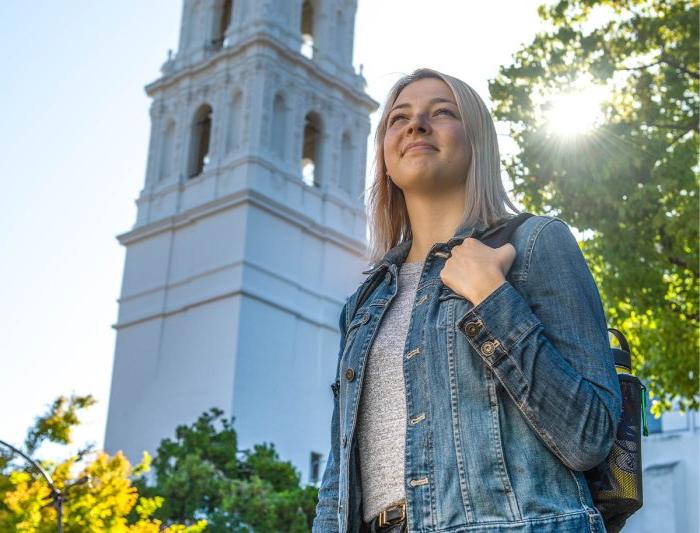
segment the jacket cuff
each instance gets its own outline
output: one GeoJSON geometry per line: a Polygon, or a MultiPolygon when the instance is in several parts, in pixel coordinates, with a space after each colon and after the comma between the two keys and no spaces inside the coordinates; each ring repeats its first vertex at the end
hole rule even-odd
{"type": "Polygon", "coordinates": [[[472,307],[457,323],[458,329],[463,332],[472,346],[487,364],[495,366],[511,349],[516,344],[531,331],[542,323],[532,311],[526,301],[507,279],[503,284],[498,287],[476,306],[472,307]]]}

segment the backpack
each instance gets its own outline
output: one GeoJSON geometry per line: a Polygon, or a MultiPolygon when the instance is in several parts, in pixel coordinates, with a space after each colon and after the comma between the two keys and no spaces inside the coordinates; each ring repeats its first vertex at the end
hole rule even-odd
{"type": "MultiPolygon", "coordinates": [[[[648,436],[646,420],[646,388],[637,377],[631,374],[631,359],[629,346],[624,336],[619,330],[610,327],[606,329],[615,336],[619,343],[619,348],[610,347],[613,353],[622,395],[622,410],[613,447],[605,460],[584,473],[595,506],[601,514],[607,531],[611,533],[618,533],[631,515],[642,507],[642,475],[640,418],[643,425],[643,435],[648,436]]],[[[517,215],[502,219],[485,230],[473,233],[473,237],[493,248],[497,248],[511,241],[513,233],[520,224],[534,214],[523,211],[517,215]]],[[[360,296],[347,317],[349,322],[374,287],[368,287],[360,296]]],[[[337,389],[332,386],[335,395],[337,389]]]]}
{"type": "Polygon", "coordinates": [[[595,504],[603,517],[607,531],[611,533],[618,533],[632,514],[643,506],[640,410],[644,437],[648,435],[646,420],[646,388],[637,377],[631,374],[631,357],[628,344],[623,334],[615,328],[607,328],[618,340],[620,348],[612,348],[622,395],[622,410],[615,441],[606,460],[584,473],[595,504]]]}

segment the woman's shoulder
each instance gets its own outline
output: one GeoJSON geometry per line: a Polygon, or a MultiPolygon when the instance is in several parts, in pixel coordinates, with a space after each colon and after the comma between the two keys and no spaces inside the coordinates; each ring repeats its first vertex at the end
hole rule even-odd
{"type": "Polygon", "coordinates": [[[514,232],[511,240],[519,243],[523,243],[529,248],[533,248],[537,240],[543,237],[548,237],[551,233],[556,237],[571,232],[569,224],[563,219],[557,216],[549,215],[537,215],[533,214],[518,226],[514,232]]]}
{"type": "Polygon", "coordinates": [[[532,215],[520,224],[513,233],[510,243],[516,248],[516,259],[511,270],[516,278],[524,281],[532,267],[533,260],[544,261],[551,264],[551,268],[556,268],[556,263],[562,256],[581,253],[575,237],[572,232],[568,223],[560,217],[549,215],[532,215]]]}

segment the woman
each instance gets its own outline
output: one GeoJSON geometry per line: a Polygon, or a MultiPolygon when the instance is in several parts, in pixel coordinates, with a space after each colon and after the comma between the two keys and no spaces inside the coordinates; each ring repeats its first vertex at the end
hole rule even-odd
{"type": "Polygon", "coordinates": [[[376,175],[369,201],[373,269],[363,272],[369,276],[347,300],[339,318],[341,334],[331,429],[331,446],[320,488],[313,531],[510,532],[604,532],[603,520],[593,504],[583,473],[606,458],[613,444],[621,407],[621,394],[608,339],[607,326],[598,291],[572,232],[559,217],[531,216],[516,229],[510,243],[494,250],[471,236],[510,216],[505,206],[515,210],[501,183],[498,144],[493,122],[482,100],[467,83],[430,69],[420,69],[396,82],[386,101],[376,135],[376,175]]]}

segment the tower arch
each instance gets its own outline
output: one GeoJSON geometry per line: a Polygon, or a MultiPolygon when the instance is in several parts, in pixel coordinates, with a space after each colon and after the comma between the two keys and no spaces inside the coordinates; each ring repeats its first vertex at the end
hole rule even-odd
{"type": "Polygon", "coordinates": [[[188,157],[188,178],[193,178],[198,176],[205,170],[211,159],[210,151],[213,108],[205,102],[198,107],[193,117],[190,129],[190,149],[188,157]]]}
{"type": "Polygon", "coordinates": [[[302,179],[308,186],[319,187],[322,174],[322,162],[324,138],[323,123],[320,114],[315,111],[310,111],[304,116],[303,137],[301,159],[301,165],[302,179]]]}

